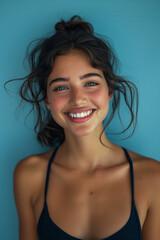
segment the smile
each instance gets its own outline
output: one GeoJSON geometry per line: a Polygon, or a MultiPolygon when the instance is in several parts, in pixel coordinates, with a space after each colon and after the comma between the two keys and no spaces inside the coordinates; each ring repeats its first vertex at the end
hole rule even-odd
{"type": "Polygon", "coordinates": [[[95,111],[95,109],[91,109],[86,111],[83,110],[83,112],[78,111],[80,112],[73,111],[75,112],[66,112],[64,113],[68,119],[75,123],[82,123],[87,121],[91,118],[95,111]]]}
{"type": "Polygon", "coordinates": [[[78,113],[68,113],[70,112],[67,113],[70,117],[75,118],[83,118],[89,116],[93,111],[94,110],[89,110],[89,111],[78,113]]]}

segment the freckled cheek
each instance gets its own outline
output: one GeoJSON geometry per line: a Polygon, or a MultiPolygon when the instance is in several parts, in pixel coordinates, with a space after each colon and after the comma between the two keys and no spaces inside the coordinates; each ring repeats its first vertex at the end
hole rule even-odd
{"type": "Polygon", "coordinates": [[[67,101],[66,96],[62,96],[58,97],[52,97],[50,100],[51,104],[50,105],[50,109],[52,113],[52,115],[57,115],[59,113],[63,112],[65,105],[66,107],[66,103],[67,101]]]}
{"type": "Polygon", "coordinates": [[[107,106],[108,100],[108,92],[107,92],[108,90],[104,88],[105,89],[101,89],[94,92],[92,92],[90,97],[93,101],[95,104],[96,105],[101,106],[105,105],[103,106],[107,106]]]}

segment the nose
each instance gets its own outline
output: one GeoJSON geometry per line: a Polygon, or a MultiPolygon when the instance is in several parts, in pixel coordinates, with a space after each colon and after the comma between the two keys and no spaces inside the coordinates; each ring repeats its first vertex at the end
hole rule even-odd
{"type": "Polygon", "coordinates": [[[87,100],[87,96],[85,92],[81,89],[77,88],[73,88],[75,89],[72,89],[70,97],[70,103],[73,107],[74,105],[77,106],[82,106],[86,104],[87,100]]]}

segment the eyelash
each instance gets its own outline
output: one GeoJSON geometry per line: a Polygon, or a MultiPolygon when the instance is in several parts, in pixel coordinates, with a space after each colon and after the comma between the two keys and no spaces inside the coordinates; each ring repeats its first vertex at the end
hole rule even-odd
{"type": "Polygon", "coordinates": [[[96,82],[88,82],[88,83],[87,82],[85,86],[89,84],[92,84],[92,85],[89,86],[96,86],[96,85],[99,85],[99,83],[96,82]],[[93,84],[95,84],[93,85],[93,84]]]}
{"type": "Polygon", "coordinates": [[[64,86],[60,86],[56,88],[55,87],[54,91],[63,91],[65,89],[61,90],[59,89],[62,88],[68,88],[64,86]]]}
{"type": "MultiPolygon", "coordinates": [[[[93,87],[99,85],[99,83],[96,82],[89,82],[85,84],[85,87],[88,85],[89,87],[93,87]],[[89,84],[91,84],[90,86],[89,84]]],[[[59,86],[59,87],[57,87],[54,89],[54,91],[63,91],[69,88],[65,86],[59,86]],[[63,88],[62,90],[61,88],[63,88]],[[60,89],[61,89],[61,90],[60,89]]]]}

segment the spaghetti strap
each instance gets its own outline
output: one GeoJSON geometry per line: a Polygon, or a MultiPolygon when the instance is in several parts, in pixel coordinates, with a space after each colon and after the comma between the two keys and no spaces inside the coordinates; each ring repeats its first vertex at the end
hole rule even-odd
{"type": "Polygon", "coordinates": [[[55,149],[52,154],[48,164],[47,172],[46,176],[45,191],[44,200],[46,204],[46,198],[47,194],[48,184],[50,172],[51,164],[54,158],[57,151],[58,147],[56,148],[55,149]]]}
{"type": "Polygon", "coordinates": [[[124,151],[130,166],[130,171],[131,181],[131,185],[132,199],[132,205],[134,202],[134,176],[133,165],[132,161],[128,152],[125,148],[122,147],[124,151]]]}
{"type": "MultiPolygon", "coordinates": [[[[132,204],[134,201],[134,178],[133,165],[132,161],[127,150],[123,147],[121,148],[123,149],[129,163],[130,167],[131,183],[132,200],[132,204]]],[[[47,189],[48,191],[48,184],[50,172],[51,164],[53,160],[58,149],[58,146],[54,151],[50,158],[47,170],[46,179],[45,188],[45,192],[44,199],[46,203],[47,189]]]]}
{"type": "MultiPolygon", "coordinates": [[[[45,193],[45,200],[44,207],[41,213],[37,226],[37,230],[39,238],[39,239],[44,240],[50,240],[54,239],[61,240],[63,239],[68,240],[83,240],[81,239],[73,236],[66,232],[62,229],[51,219],[47,205],[46,199],[48,184],[51,165],[55,156],[57,149],[55,149],[49,161],[48,166],[46,178],[45,193]]],[[[128,239],[133,240],[140,240],[141,238],[141,227],[139,218],[134,202],[134,183],[133,166],[132,161],[126,149],[122,148],[129,163],[130,167],[130,173],[132,197],[132,206],[130,216],[128,220],[124,226],[120,229],[111,235],[103,239],[104,240],[115,240],[119,239],[128,240],[128,239]]],[[[122,217],[123,219],[123,214],[122,217]]]]}

